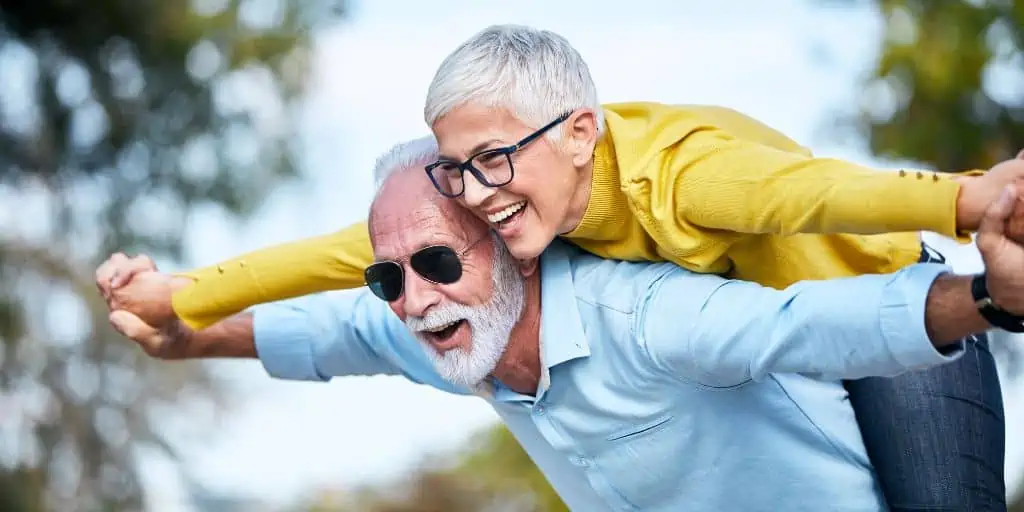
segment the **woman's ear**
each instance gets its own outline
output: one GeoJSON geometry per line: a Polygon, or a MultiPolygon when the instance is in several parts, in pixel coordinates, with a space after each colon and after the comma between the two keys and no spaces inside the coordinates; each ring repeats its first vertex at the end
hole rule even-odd
{"type": "Polygon", "coordinates": [[[586,108],[579,108],[567,120],[568,148],[571,153],[574,167],[581,168],[588,164],[593,156],[598,134],[597,115],[593,110],[586,108]]]}

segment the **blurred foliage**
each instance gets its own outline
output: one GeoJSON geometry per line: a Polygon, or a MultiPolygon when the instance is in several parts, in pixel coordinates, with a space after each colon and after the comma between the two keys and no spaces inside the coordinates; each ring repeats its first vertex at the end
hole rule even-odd
{"type": "Polygon", "coordinates": [[[851,122],[868,141],[871,151],[880,156],[924,162],[946,171],[987,168],[1000,161],[1014,156],[1024,144],[1024,2],[1017,0],[889,0],[834,2],[838,3],[868,4],[877,10],[884,24],[878,58],[862,85],[859,106],[851,122]]]}
{"type": "Polygon", "coordinates": [[[92,280],[92,268],[113,250],[144,251],[168,262],[180,258],[185,227],[195,228],[197,213],[216,210],[238,219],[253,210],[271,187],[293,174],[290,121],[307,72],[310,38],[322,23],[334,21],[345,6],[337,0],[166,0],[26,1],[0,0],[0,453],[0,511],[139,510],[145,502],[139,465],[140,456],[158,454],[175,463],[174,437],[208,426],[217,384],[199,365],[156,363],[111,331],[92,280]]]}
{"type": "Polygon", "coordinates": [[[477,434],[465,448],[454,456],[428,462],[401,482],[383,486],[360,489],[350,493],[326,493],[317,499],[313,505],[301,508],[305,512],[557,512],[569,511],[509,431],[499,426],[477,434]]]}

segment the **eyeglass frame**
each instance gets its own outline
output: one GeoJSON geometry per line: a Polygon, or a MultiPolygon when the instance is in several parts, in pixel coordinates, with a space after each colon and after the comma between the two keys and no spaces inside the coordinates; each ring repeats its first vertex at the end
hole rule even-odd
{"type": "Polygon", "coordinates": [[[441,159],[424,167],[425,171],[434,187],[439,193],[448,198],[456,198],[465,194],[465,172],[469,172],[481,185],[490,188],[497,188],[507,185],[514,179],[515,171],[512,161],[512,155],[547,132],[565,121],[572,115],[574,111],[568,111],[549,123],[526,136],[513,145],[483,150],[472,155],[462,163],[441,159]],[[485,155],[501,155],[506,158],[509,166],[509,178],[501,183],[491,183],[482,172],[472,165],[473,160],[485,155]],[[454,194],[446,193],[438,182],[432,171],[442,164],[454,165],[458,169],[462,186],[459,192],[454,194]]]}

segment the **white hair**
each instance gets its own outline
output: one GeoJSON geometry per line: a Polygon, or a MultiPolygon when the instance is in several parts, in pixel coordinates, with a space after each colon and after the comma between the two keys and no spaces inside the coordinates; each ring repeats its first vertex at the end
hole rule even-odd
{"type": "Polygon", "coordinates": [[[417,167],[424,167],[437,160],[438,156],[438,146],[433,136],[426,136],[397,144],[380,156],[377,160],[373,170],[375,185],[379,189],[388,178],[397,172],[417,167]]]}
{"type": "MultiPolygon", "coordinates": [[[[430,126],[453,109],[467,103],[504,108],[525,124],[538,128],[576,108],[590,108],[596,113],[599,133],[604,130],[604,117],[587,64],[565,38],[553,32],[519,25],[494,25],[478,33],[462,44],[444,59],[429,86],[424,111],[425,122],[430,126]]],[[[549,135],[556,141],[562,130],[550,130],[549,135]]]]}
{"type": "Polygon", "coordinates": [[[512,332],[521,318],[526,303],[525,279],[518,270],[517,262],[498,235],[492,231],[493,248],[492,275],[493,290],[489,300],[483,304],[470,306],[453,301],[446,301],[430,309],[424,317],[409,316],[405,318],[405,324],[422,345],[428,357],[441,377],[450,382],[477,391],[485,389],[484,381],[496,368],[509,343],[512,332]],[[432,346],[422,331],[434,329],[464,319],[471,329],[470,347],[461,347],[439,354],[432,346]]]}

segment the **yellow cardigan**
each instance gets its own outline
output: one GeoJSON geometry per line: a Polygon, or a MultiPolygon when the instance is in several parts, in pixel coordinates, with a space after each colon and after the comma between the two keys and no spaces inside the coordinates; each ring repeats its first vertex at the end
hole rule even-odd
{"type": "MultiPolygon", "coordinates": [[[[779,288],[800,280],[890,272],[917,261],[920,254],[918,231],[926,230],[958,238],[955,219],[958,184],[944,175],[915,171],[881,172],[843,161],[813,157],[810,151],[764,124],[727,108],[700,106],[673,106],[651,103],[606,104],[606,130],[595,152],[592,197],[579,227],[564,236],[585,250],[603,257],[630,260],[671,261],[696,272],[721,273],[779,288]]],[[[200,329],[252,305],[323,291],[363,286],[363,269],[374,260],[364,221],[336,233],[272,247],[188,273],[196,282],[173,296],[174,309],[189,326],[200,329]]]]}

